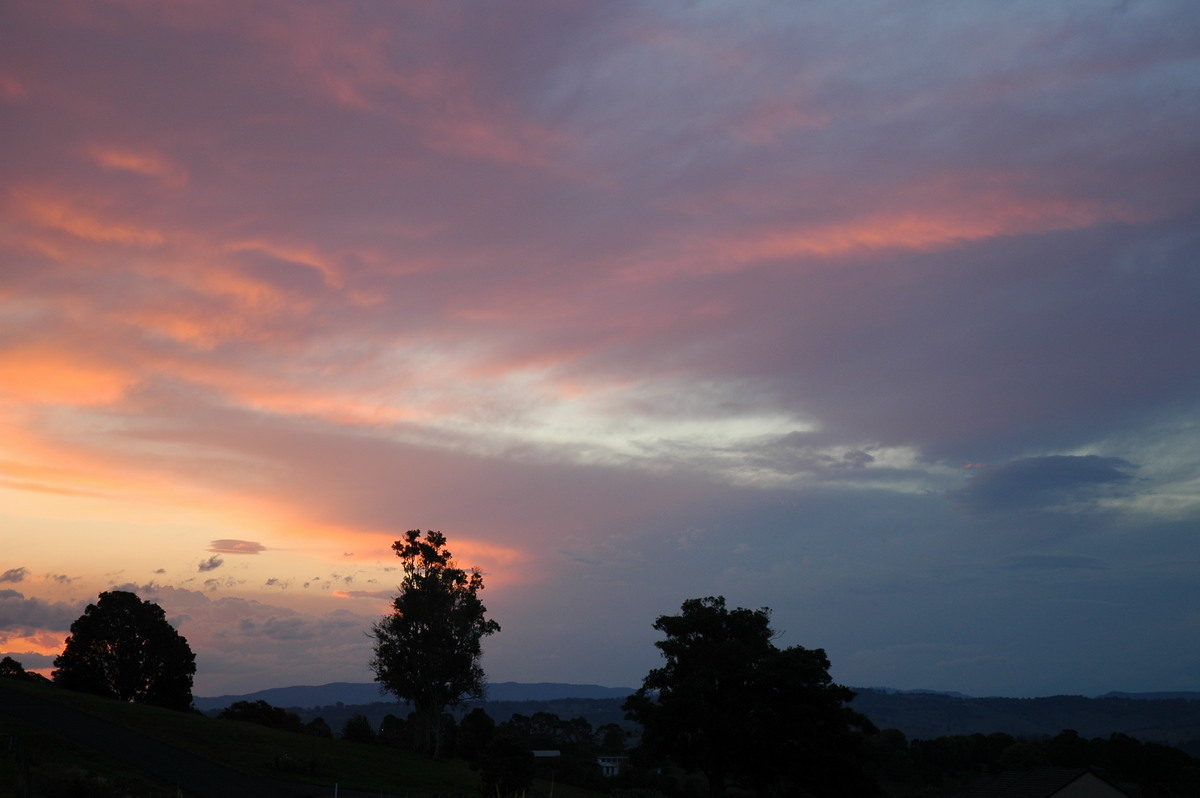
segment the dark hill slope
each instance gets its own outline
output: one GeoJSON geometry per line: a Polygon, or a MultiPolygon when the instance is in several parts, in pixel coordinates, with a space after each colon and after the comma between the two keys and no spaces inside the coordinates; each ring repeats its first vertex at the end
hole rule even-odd
{"type": "Polygon", "coordinates": [[[223,766],[208,759],[166,744],[134,729],[81,711],[50,697],[51,687],[28,688],[17,684],[12,679],[0,679],[0,728],[20,742],[23,731],[31,727],[126,764],[133,770],[166,784],[177,786],[185,795],[242,798],[301,796],[314,794],[312,789],[281,784],[223,766]]]}

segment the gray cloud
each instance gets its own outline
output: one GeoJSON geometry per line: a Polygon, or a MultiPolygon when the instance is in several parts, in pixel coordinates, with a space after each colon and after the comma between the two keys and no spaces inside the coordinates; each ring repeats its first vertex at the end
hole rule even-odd
{"type": "Polygon", "coordinates": [[[6,654],[6,656],[11,656],[20,663],[25,669],[30,670],[52,667],[56,658],[56,655],[41,654],[30,651],[22,652],[18,651],[14,651],[6,654]]]}
{"type": "Polygon", "coordinates": [[[298,616],[279,617],[272,615],[260,623],[250,618],[244,618],[239,621],[239,630],[244,634],[250,636],[259,636],[279,641],[298,640],[309,640],[317,636],[321,630],[306,619],[298,616]]]}
{"type": "Polygon", "coordinates": [[[215,570],[225,563],[218,555],[213,555],[213,556],[199,563],[198,568],[199,572],[207,572],[215,570]]]}
{"type": "Polygon", "coordinates": [[[85,607],[85,603],[46,602],[36,598],[27,598],[21,593],[11,590],[2,590],[0,594],[0,631],[22,634],[31,634],[38,630],[47,630],[63,632],[69,629],[71,625],[82,613],[85,607]]]}
{"type": "Polygon", "coordinates": [[[0,582],[11,582],[15,583],[23,581],[28,573],[28,569],[24,567],[18,567],[7,570],[0,575],[0,582]]]}
{"type": "Polygon", "coordinates": [[[1094,455],[1078,456],[1055,455],[1020,459],[995,467],[976,470],[964,488],[949,492],[949,498],[970,512],[985,513],[1022,510],[1081,509],[1096,499],[1126,493],[1133,478],[1128,472],[1136,467],[1124,459],[1094,455]]]}

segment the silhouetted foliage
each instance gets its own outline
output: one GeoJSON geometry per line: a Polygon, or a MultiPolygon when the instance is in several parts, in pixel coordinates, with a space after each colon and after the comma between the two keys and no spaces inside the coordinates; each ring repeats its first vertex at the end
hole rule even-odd
{"type": "Polygon", "coordinates": [[[516,735],[509,730],[498,730],[484,752],[477,765],[483,782],[483,794],[489,796],[494,795],[498,798],[513,798],[524,795],[533,782],[535,771],[534,756],[529,747],[516,735]]]}
{"type": "Polygon", "coordinates": [[[806,793],[819,796],[853,794],[867,797],[878,791],[865,775],[863,733],[875,731],[870,721],[846,707],[854,692],[831,681],[826,653],[797,646],[781,650],[773,645],[768,610],[727,609],[723,596],[684,601],[680,616],[660,616],[653,626],[667,636],[657,644],[667,664],[648,673],[641,688],[625,702],[626,715],[642,724],[641,754],[676,762],[685,769],[705,773],[711,796],[722,796],[728,784],[737,784],[763,795],[806,793]]]}
{"type": "MultiPolygon", "coordinates": [[[[975,780],[1009,770],[1023,770],[1045,765],[1059,767],[1092,768],[1111,780],[1128,787],[1138,787],[1134,794],[1200,795],[1200,762],[1179,749],[1151,742],[1144,743],[1124,734],[1113,734],[1106,738],[1083,739],[1075,730],[1067,729],[1052,737],[1015,738],[1003,733],[942,736],[929,740],[912,740],[907,751],[910,768],[893,764],[905,760],[899,746],[892,746],[887,750],[871,745],[872,760],[882,781],[886,783],[894,794],[930,794],[935,791],[954,792],[975,780]]],[[[897,730],[884,730],[876,739],[904,739],[897,730]]]]}
{"type": "Polygon", "coordinates": [[[305,729],[306,733],[319,737],[332,738],[332,729],[323,717],[315,717],[305,725],[305,729]]]}
{"type": "Polygon", "coordinates": [[[38,673],[26,670],[21,662],[9,656],[5,656],[0,662],[0,678],[8,678],[31,682],[46,683],[50,681],[45,677],[38,673]]]}
{"type": "Polygon", "coordinates": [[[430,531],[422,539],[420,530],[410,530],[404,539],[396,541],[391,547],[402,560],[404,576],[398,596],[393,600],[393,612],[375,624],[372,631],[376,640],[371,667],[382,686],[400,699],[412,702],[420,731],[420,748],[437,757],[442,747],[444,709],[461,704],[465,698],[478,698],[483,696],[484,673],[480,664],[482,638],[499,631],[499,624],[486,618],[486,609],[476,594],[483,589],[483,577],[477,569],[466,571],[456,566],[442,533],[430,531]]]}
{"type": "Polygon", "coordinates": [[[10,656],[5,656],[0,662],[0,677],[24,679],[27,674],[22,664],[10,656]]]}
{"type": "Polygon", "coordinates": [[[237,701],[221,711],[218,716],[220,719],[244,721],[264,726],[293,732],[302,733],[306,731],[305,725],[299,715],[279,707],[274,706],[263,700],[255,701],[237,701]]]}
{"type": "Polygon", "coordinates": [[[125,590],[100,593],[97,603],[88,605],[83,615],[73,623],[62,654],[55,659],[53,677],[56,684],[66,688],[115,698],[120,700],[181,710],[190,709],[192,681],[196,668],[194,655],[184,638],[168,623],[161,607],[125,590]]]}
{"type": "Polygon", "coordinates": [[[530,716],[517,713],[497,727],[498,731],[517,739],[530,750],[551,750],[559,752],[559,756],[535,760],[535,773],[539,777],[580,786],[599,786],[602,778],[597,760],[598,746],[590,722],[581,717],[565,720],[553,713],[539,711],[530,716]]]}
{"type": "Polygon", "coordinates": [[[341,735],[342,739],[353,742],[370,744],[376,742],[376,734],[368,718],[360,713],[353,715],[348,719],[343,727],[341,735]]]}
{"type": "Polygon", "coordinates": [[[411,748],[411,741],[407,721],[397,716],[389,713],[382,719],[379,736],[379,743],[398,748],[411,748]]]}
{"type": "Polygon", "coordinates": [[[616,723],[608,723],[600,727],[596,732],[598,753],[604,755],[619,755],[625,753],[628,734],[626,730],[616,723]]]}
{"type": "Polygon", "coordinates": [[[464,716],[459,724],[457,749],[460,757],[470,762],[476,762],[480,760],[495,734],[496,724],[483,708],[476,707],[464,716]]]}

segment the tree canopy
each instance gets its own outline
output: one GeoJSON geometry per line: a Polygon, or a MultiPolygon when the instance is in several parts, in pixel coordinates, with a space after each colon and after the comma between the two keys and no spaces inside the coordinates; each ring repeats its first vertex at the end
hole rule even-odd
{"type": "Polygon", "coordinates": [[[483,697],[484,672],[480,663],[482,638],[500,630],[499,623],[486,618],[486,609],[477,594],[483,589],[483,576],[477,569],[465,570],[457,566],[441,532],[412,530],[391,546],[402,562],[404,577],[390,615],[384,617],[371,629],[376,642],[371,666],[382,687],[399,698],[411,702],[425,731],[423,747],[436,757],[440,750],[442,714],[447,707],[461,704],[464,699],[483,697]]]}
{"type": "Polygon", "coordinates": [[[649,672],[639,690],[624,703],[627,717],[643,725],[640,754],[671,761],[686,769],[705,773],[712,796],[721,796],[730,782],[764,795],[806,792],[816,795],[871,795],[873,786],[861,782],[861,732],[874,730],[869,720],[844,706],[855,696],[852,690],[834,683],[828,673],[830,663],[823,650],[794,646],[781,650],[774,645],[768,609],[727,609],[723,596],[685,600],[680,615],[659,617],[653,627],[667,636],[656,644],[667,662],[649,672]]]}
{"type": "Polygon", "coordinates": [[[130,702],[183,710],[191,708],[195,657],[186,640],[169,623],[162,608],[127,591],[108,591],[100,594],[97,603],[88,605],[83,615],[73,623],[62,654],[54,660],[53,682],[66,688],[110,697],[130,702]]]}

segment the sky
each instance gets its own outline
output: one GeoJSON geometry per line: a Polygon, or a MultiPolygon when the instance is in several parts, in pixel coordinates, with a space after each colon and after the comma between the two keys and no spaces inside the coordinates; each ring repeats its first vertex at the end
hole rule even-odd
{"type": "Polygon", "coordinates": [[[1192,0],[951,2],[602,2],[9,0],[0,11],[0,652],[47,673],[74,619],[104,590],[125,589],[160,604],[197,654],[196,695],[240,694],[281,685],[371,681],[371,625],[388,610],[401,578],[391,544],[410,529],[442,530],[458,563],[484,573],[483,601],[502,630],[484,642],[489,680],[636,686],[660,661],[652,622],[692,598],[722,594],[730,606],[770,608],[778,644],[825,648],[839,683],[1010,696],[1200,689],[1200,6],[1192,0]]]}

